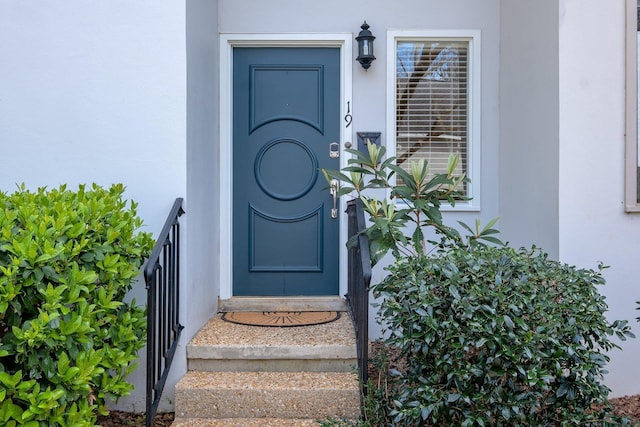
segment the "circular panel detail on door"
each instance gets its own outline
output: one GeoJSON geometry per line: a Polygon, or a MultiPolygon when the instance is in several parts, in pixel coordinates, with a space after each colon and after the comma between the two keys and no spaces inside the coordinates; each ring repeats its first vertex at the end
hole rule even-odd
{"type": "Polygon", "coordinates": [[[318,176],[318,161],[314,153],[302,142],[292,139],[283,138],[271,141],[263,146],[257,154],[254,165],[254,172],[256,181],[264,193],[277,200],[294,200],[303,196],[311,190],[315,184],[318,176]]]}

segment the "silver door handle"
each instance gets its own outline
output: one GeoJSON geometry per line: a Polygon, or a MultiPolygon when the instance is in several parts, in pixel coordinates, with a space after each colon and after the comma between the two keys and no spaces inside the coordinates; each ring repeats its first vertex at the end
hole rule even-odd
{"type": "Polygon", "coordinates": [[[338,217],[337,202],[339,185],[339,181],[336,179],[332,179],[330,183],[329,191],[333,199],[333,207],[331,210],[331,218],[335,219],[338,217]]]}

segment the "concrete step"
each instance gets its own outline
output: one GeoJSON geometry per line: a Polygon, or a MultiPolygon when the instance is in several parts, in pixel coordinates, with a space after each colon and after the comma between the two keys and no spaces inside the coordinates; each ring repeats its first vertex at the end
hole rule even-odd
{"type": "Polygon", "coordinates": [[[188,373],[176,384],[175,395],[176,417],[179,421],[184,419],[211,418],[221,419],[230,418],[273,418],[315,420],[331,417],[342,417],[356,420],[360,414],[360,400],[358,379],[354,373],[326,372],[205,372],[193,371],[188,373]]]}
{"type": "Polygon", "coordinates": [[[271,418],[243,418],[211,419],[201,419],[177,419],[173,422],[172,427],[317,427],[321,424],[317,420],[309,419],[293,419],[271,418]]]}
{"type": "Polygon", "coordinates": [[[357,364],[357,358],[355,334],[351,320],[348,313],[342,313],[340,319],[326,324],[299,327],[275,328],[240,325],[223,321],[220,316],[213,317],[196,335],[187,346],[188,369],[194,371],[258,371],[352,372],[357,364]]]}

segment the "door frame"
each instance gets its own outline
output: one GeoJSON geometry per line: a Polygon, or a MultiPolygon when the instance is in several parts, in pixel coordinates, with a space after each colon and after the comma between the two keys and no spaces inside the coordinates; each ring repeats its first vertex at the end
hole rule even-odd
{"type": "MultiPolygon", "coordinates": [[[[233,297],[233,232],[233,215],[232,211],[233,181],[232,159],[233,140],[232,123],[233,101],[232,79],[233,51],[234,47],[331,47],[340,49],[340,117],[344,118],[347,113],[347,103],[352,104],[352,55],[353,35],[349,33],[337,33],[325,34],[321,33],[277,34],[234,34],[220,34],[219,56],[220,60],[219,90],[220,100],[219,118],[220,122],[219,155],[220,202],[219,219],[219,255],[220,260],[219,283],[220,298],[224,300],[233,297]]],[[[339,296],[347,293],[347,253],[345,244],[347,240],[347,223],[345,214],[341,214],[339,230],[339,269],[339,296]]],[[[344,142],[353,140],[353,125],[347,128],[347,123],[341,120],[340,131],[340,168],[345,167],[347,159],[344,152],[344,142]]],[[[343,213],[346,208],[346,202],[340,197],[339,212],[343,213]]]]}

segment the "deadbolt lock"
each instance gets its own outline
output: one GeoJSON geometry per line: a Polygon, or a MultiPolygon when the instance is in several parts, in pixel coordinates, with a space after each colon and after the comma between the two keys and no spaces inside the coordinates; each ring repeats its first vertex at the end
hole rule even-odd
{"type": "Polygon", "coordinates": [[[340,156],[340,148],[338,143],[336,142],[332,142],[329,146],[329,157],[333,159],[341,157],[340,156]]]}

